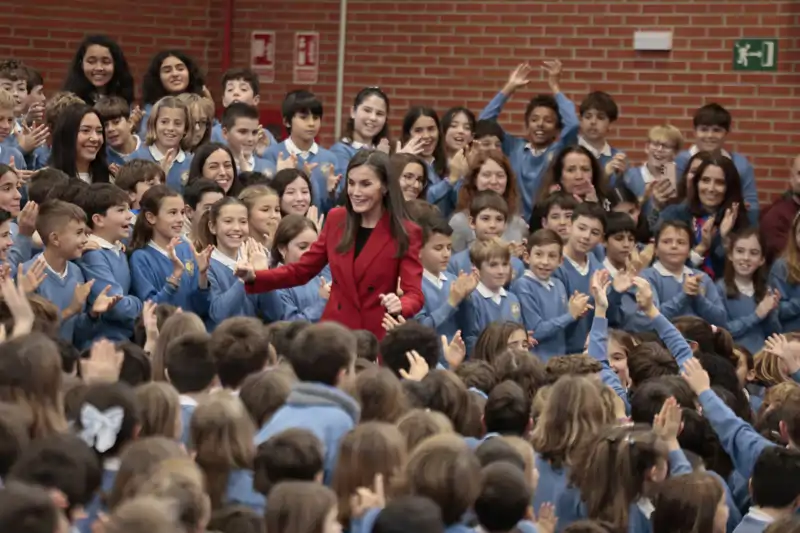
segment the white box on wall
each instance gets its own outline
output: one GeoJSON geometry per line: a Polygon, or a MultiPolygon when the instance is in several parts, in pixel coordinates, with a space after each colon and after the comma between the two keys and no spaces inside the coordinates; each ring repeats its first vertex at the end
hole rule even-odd
{"type": "Polygon", "coordinates": [[[637,51],[671,51],[673,44],[673,31],[635,31],[634,36],[634,49],[637,51]]]}

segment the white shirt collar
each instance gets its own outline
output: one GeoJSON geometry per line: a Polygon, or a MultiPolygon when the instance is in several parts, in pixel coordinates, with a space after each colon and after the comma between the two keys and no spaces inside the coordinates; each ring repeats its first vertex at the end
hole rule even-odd
{"type": "Polygon", "coordinates": [[[181,406],[197,407],[198,403],[195,399],[189,396],[183,394],[179,395],[179,402],[181,406]]]}
{"type": "Polygon", "coordinates": [[[549,290],[551,288],[555,286],[554,281],[550,278],[546,280],[543,280],[537,277],[530,269],[525,269],[524,275],[534,280],[549,290]]]}
{"type": "Polygon", "coordinates": [[[588,275],[590,267],[590,261],[589,254],[587,254],[586,259],[586,263],[582,265],[578,263],[566,254],[563,254],[564,259],[568,261],[578,272],[580,275],[584,276],[588,275]]]}
{"type": "Polygon", "coordinates": [[[745,296],[751,297],[755,295],[755,290],[754,285],[752,279],[748,282],[742,282],[738,280],[734,280],[735,285],[739,292],[745,296]]]}
{"type": "Polygon", "coordinates": [[[114,244],[96,235],[93,234],[89,236],[89,240],[90,240],[98,244],[102,249],[113,250],[118,257],[122,250],[122,246],[119,244],[114,244]]]}
{"type": "Polygon", "coordinates": [[[438,276],[425,269],[423,271],[423,277],[433,284],[439,289],[441,289],[447,280],[447,277],[442,271],[438,276]]]}
{"type": "Polygon", "coordinates": [[[613,266],[608,257],[606,257],[603,262],[603,264],[604,268],[608,271],[612,279],[618,274],[619,270],[613,266]]]}
{"type": "Polygon", "coordinates": [[[373,149],[375,145],[359,142],[347,137],[342,139],[342,142],[349,145],[355,149],[359,150],[363,148],[369,149],[373,149]]]}
{"type": "MultiPolygon", "coordinates": [[[[60,279],[63,280],[67,277],[69,270],[70,261],[66,261],[65,267],[63,272],[58,272],[52,268],[49,264],[45,258],[45,263],[48,270],[60,279]]],[[[40,255],[44,258],[43,254],[40,255]]]]}
{"type": "Polygon", "coordinates": [[[578,136],[578,144],[585,148],[589,151],[597,158],[601,156],[612,157],[611,146],[606,142],[602,149],[598,150],[589,144],[582,136],[578,136]]]}
{"type": "Polygon", "coordinates": [[[306,160],[310,154],[317,154],[319,150],[319,145],[314,141],[308,151],[303,151],[298,148],[291,138],[287,138],[285,141],[285,146],[291,155],[301,156],[306,160]]]}
{"type": "Polygon", "coordinates": [[[685,276],[694,274],[694,272],[692,269],[684,265],[681,275],[677,276],[666,268],[660,261],[656,261],[653,268],[656,272],[665,277],[671,277],[682,283],[685,276]]]}
{"type": "Polygon", "coordinates": [[[231,270],[235,272],[236,265],[239,259],[239,254],[237,253],[237,259],[232,259],[222,252],[215,247],[212,252],[211,258],[218,261],[231,270]]]}
{"type": "Polygon", "coordinates": [[[166,250],[162,248],[153,241],[151,240],[147,245],[151,247],[160,253],[165,257],[169,258],[169,254],[166,250]]]}
{"type": "Polygon", "coordinates": [[[769,524],[773,523],[776,519],[756,506],[751,506],[747,514],[759,521],[769,524]]]}
{"type": "MultiPolygon", "coordinates": [[[[155,144],[149,146],[149,150],[155,161],[160,163],[164,158],[166,154],[162,154],[158,149],[155,144]]],[[[174,161],[178,163],[183,163],[186,157],[185,153],[180,147],[174,161]]]]}
{"type": "Polygon", "coordinates": [[[476,289],[479,294],[486,299],[491,299],[495,304],[499,304],[501,302],[502,298],[507,296],[505,289],[501,287],[498,291],[492,291],[481,282],[479,282],[476,289]]]}
{"type": "Polygon", "coordinates": [[[532,143],[528,143],[525,145],[525,149],[529,149],[533,156],[540,156],[547,152],[547,151],[549,147],[548,147],[541,149],[537,149],[533,147],[532,143]]]}
{"type": "Polygon", "coordinates": [[[118,472],[120,468],[121,464],[121,459],[114,457],[112,458],[108,458],[103,461],[103,469],[107,471],[118,472]]]}
{"type": "MultiPolygon", "coordinates": [[[[135,134],[133,136],[136,142],[136,145],[134,149],[131,153],[132,153],[139,149],[141,145],[141,140],[139,136],[135,134]]],[[[124,154],[120,152],[109,146],[109,150],[112,152],[121,156],[126,156],[131,154],[124,154]]]]}
{"type": "Polygon", "coordinates": [[[77,175],[78,178],[84,182],[91,185],[92,183],[91,173],[80,172],[77,175]]]}
{"type": "Polygon", "coordinates": [[[650,172],[647,166],[647,164],[643,164],[641,168],[641,173],[644,183],[647,184],[655,180],[655,176],[650,172]]]}
{"type": "MultiPolygon", "coordinates": [[[[690,156],[694,156],[695,155],[700,151],[697,145],[692,145],[689,150],[690,156]]],[[[720,152],[723,156],[727,158],[732,160],[732,155],[727,151],[721,148],[720,152]]]]}

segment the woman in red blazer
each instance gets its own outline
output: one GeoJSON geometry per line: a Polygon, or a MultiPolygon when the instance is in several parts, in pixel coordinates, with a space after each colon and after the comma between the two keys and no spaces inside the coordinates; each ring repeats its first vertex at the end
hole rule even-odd
{"type": "Polygon", "coordinates": [[[381,322],[386,313],[411,318],[423,307],[424,297],[421,289],[422,269],[419,257],[422,241],[421,228],[406,219],[404,201],[398,180],[389,176],[389,156],[379,151],[360,150],[350,161],[346,174],[346,206],[330,210],[318,239],[297,263],[260,271],[239,267],[237,273],[245,280],[248,294],[305,285],[329,263],[332,277],[330,296],[321,319],[336,321],[354,330],[363,329],[370,331],[380,339],[386,334],[381,322]],[[403,296],[397,297],[398,276],[403,296]]]}

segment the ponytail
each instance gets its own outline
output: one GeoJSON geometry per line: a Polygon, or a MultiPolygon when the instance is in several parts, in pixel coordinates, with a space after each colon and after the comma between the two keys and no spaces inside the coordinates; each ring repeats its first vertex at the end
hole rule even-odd
{"type": "Polygon", "coordinates": [[[203,213],[199,222],[197,232],[197,243],[195,243],[197,250],[202,250],[210,246],[217,246],[217,237],[211,231],[210,227],[212,222],[216,224],[217,221],[223,208],[229,205],[239,205],[247,208],[244,202],[233,196],[225,196],[212,205],[210,209],[203,213]]]}
{"type": "Polygon", "coordinates": [[[180,194],[171,189],[165,185],[155,185],[145,192],[140,201],[140,212],[135,223],[129,247],[131,253],[136,250],[145,246],[153,238],[153,229],[146,216],[149,213],[158,216],[164,198],[171,197],[180,197],[180,194]]]}

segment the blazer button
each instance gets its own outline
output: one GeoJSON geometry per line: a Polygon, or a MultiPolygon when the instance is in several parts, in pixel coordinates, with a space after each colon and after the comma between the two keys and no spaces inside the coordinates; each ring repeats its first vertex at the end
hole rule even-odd
{"type": "Polygon", "coordinates": [[[341,311],[341,304],[337,304],[337,310],[341,311]]]}
{"type": "Polygon", "coordinates": [[[371,286],[371,285],[367,287],[368,292],[373,292],[375,290],[373,286],[371,286]]]}

